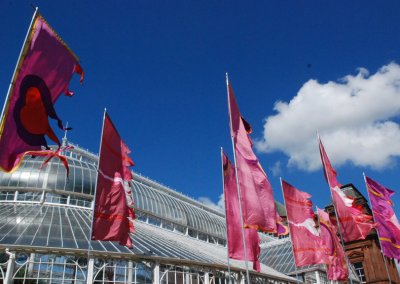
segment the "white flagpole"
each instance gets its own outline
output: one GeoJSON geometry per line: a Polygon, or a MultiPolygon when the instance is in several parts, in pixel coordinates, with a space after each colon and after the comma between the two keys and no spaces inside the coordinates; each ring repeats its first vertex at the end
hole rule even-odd
{"type": "Polygon", "coordinates": [[[91,222],[89,235],[88,248],[88,259],[89,259],[91,248],[91,241],[93,228],[94,218],[94,214],[96,198],[97,186],[98,179],[99,173],[99,167],[101,155],[101,149],[103,137],[104,128],[104,124],[106,113],[107,113],[106,108],[104,110],[102,128],[100,141],[99,150],[99,156],[97,166],[97,176],[95,184],[95,188],[91,211],[92,215],[91,216],[91,222]]]}
{"type": "MultiPolygon", "coordinates": [[[[326,171],[324,155],[321,155],[322,160],[323,164],[323,168],[325,173],[326,179],[327,179],[329,188],[330,188],[331,200],[334,210],[335,215],[337,222],[339,234],[342,246],[343,246],[345,258],[348,267],[349,277],[350,283],[353,284],[353,282],[351,278],[351,274],[350,263],[347,255],[343,237],[340,223],[338,214],[336,208],[335,201],[334,203],[333,197],[332,188],[329,182],[329,177],[327,172],[326,171]]],[[[321,154],[321,142],[319,134],[317,133],[319,149],[319,150],[321,154]]]]}
{"type": "MultiPolygon", "coordinates": [[[[236,182],[238,191],[239,207],[241,223],[242,238],[244,247],[244,253],[245,261],[246,273],[247,283],[250,284],[250,278],[248,265],[247,250],[244,229],[244,225],[242,209],[241,200],[241,193],[240,186],[238,178],[237,162],[236,160],[235,145],[233,137],[231,137],[233,152],[235,168],[236,182]]],[[[229,93],[229,84],[228,73],[226,73],[227,94],[228,98],[228,105],[230,124],[232,127],[232,119],[230,106],[229,93]]]]}
{"type": "MultiPolygon", "coordinates": [[[[226,217],[225,215],[226,225],[226,232],[227,256],[228,271],[229,279],[229,284],[231,284],[231,279],[230,260],[229,255],[228,236],[228,226],[226,217]]],[[[225,204],[225,211],[226,209],[226,198],[224,182],[224,170],[223,165],[224,167],[223,158],[223,149],[221,146],[221,160],[222,180],[222,184],[224,196],[225,204]]]]}
{"type": "MultiPolygon", "coordinates": [[[[389,283],[392,283],[389,272],[386,258],[384,254],[383,253],[382,245],[380,239],[380,237],[378,229],[375,229],[377,233],[378,237],[379,245],[380,245],[380,249],[382,256],[384,260],[386,272],[389,280],[389,283]]],[[[365,173],[363,173],[364,180],[366,185],[366,188],[368,196],[371,206],[372,215],[375,222],[375,217],[373,207],[372,209],[372,204],[370,196],[369,189],[367,185],[367,183],[365,173]]]]}
{"type": "Polygon", "coordinates": [[[4,105],[3,106],[0,118],[0,138],[2,135],[3,129],[5,121],[3,121],[4,119],[5,112],[8,107],[9,103],[10,95],[12,92],[19,69],[22,62],[22,58],[25,54],[28,47],[27,44],[29,37],[30,34],[32,30],[34,22],[38,13],[38,7],[35,7],[35,10],[30,24],[21,49],[12,77],[7,93],[4,105]]]}
{"type": "MultiPolygon", "coordinates": [[[[289,233],[291,240],[291,246],[294,259],[295,268],[296,278],[297,283],[299,283],[297,267],[295,259],[294,247],[293,246],[292,235],[290,231],[290,221],[287,215],[288,227],[289,233]]],[[[280,182],[281,186],[282,194],[284,201],[284,203],[286,211],[287,213],[287,207],[284,193],[283,190],[282,179],[280,176],[280,182]]]]}

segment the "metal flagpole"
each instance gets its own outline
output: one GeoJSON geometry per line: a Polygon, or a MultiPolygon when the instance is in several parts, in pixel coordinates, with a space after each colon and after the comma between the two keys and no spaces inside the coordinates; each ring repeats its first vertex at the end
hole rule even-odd
{"type": "Polygon", "coordinates": [[[106,108],[105,107],[103,117],[103,121],[101,135],[99,149],[99,158],[97,166],[97,176],[95,184],[95,188],[93,201],[91,211],[92,212],[91,219],[90,229],[89,233],[88,244],[88,262],[90,258],[90,253],[92,248],[91,244],[91,240],[93,227],[94,217],[95,203],[96,199],[97,185],[99,173],[99,166],[101,155],[101,149],[103,137],[104,127],[105,116],[107,111],[106,112],[106,108]]]}
{"type": "Polygon", "coordinates": [[[15,81],[24,56],[28,47],[27,44],[30,35],[33,27],[34,22],[38,13],[38,7],[35,7],[35,10],[30,24],[21,49],[12,77],[7,93],[5,102],[2,109],[0,120],[0,137],[2,136],[3,128],[5,122],[4,119],[5,112],[8,107],[9,103],[10,95],[11,94],[14,87],[15,81]]]}
{"type": "MultiPolygon", "coordinates": [[[[290,230],[290,222],[288,217],[287,219],[288,223],[288,227],[289,233],[291,240],[291,246],[294,259],[295,268],[296,278],[297,283],[299,283],[297,267],[295,259],[294,247],[293,246],[292,236],[290,230]]],[[[284,201],[284,203],[286,211],[287,213],[287,210],[286,201],[284,197],[285,197],[283,190],[282,182],[282,178],[280,176],[280,181],[282,193],[284,201]]]]}
{"type": "MultiPolygon", "coordinates": [[[[228,270],[229,280],[229,284],[231,284],[231,278],[230,261],[229,254],[228,237],[228,227],[227,220],[226,222],[226,234],[227,252],[227,256],[228,270]]],[[[224,196],[225,202],[225,209],[226,207],[226,198],[225,191],[224,180],[223,157],[223,149],[221,146],[221,158],[222,164],[221,162],[222,174],[222,183],[224,196]]],[[[226,220],[226,216],[225,219],[226,220]]]]}
{"type": "MultiPolygon", "coordinates": [[[[392,283],[390,276],[389,269],[388,271],[387,261],[385,255],[383,253],[382,245],[380,239],[379,231],[376,229],[375,229],[377,233],[378,237],[379,245],[380,245],[380,249],[382,256],[384,260],[386,272],[389,279],[389,283],[392,283]]],[[[366,186],[368,196],[371,206],[372,208],[372,203],[371,200],[368,185],[367,187],[367,183],[365,173],[363,173],[364,179],[366,186]]],[[[371,208],[373,218],[375,222],[374,210],[371,208]]]]}
{"type": "MultiPolygon", "coordinates": [[[[333,197],[332,188],[329,182],[328,174],[326,171],[324,156],[325,155],[321,155],[322,160],[326,178],[327,178],[329,187],[330,188],[331,200],[334,210],[335,215],[337,222],[340,239],[345,253],[344,253],[346,261],[348,267],[349,277],[350,283],[353,284],[351,277],[351,272],[349,260],[346,251],[346,249],[343,238],[341,227],[335,204],[333,200],[333,197]]],[[[319,134],[317,134],[319,147],[319,149],[321,145],[320,144],[321,142],[319,134]]]]}
{"type": "MultiPolygon", "coordinates": [[[[234,139],[235,138],[231,137],[233,152],[235,168],[236,182],[238,191],[239,207],[241,223],[242,238],[243,240],[244,249],[245,263],[246,273],[247,283],[250,284],[250,278],[248,265],[247,250],[244,229],[244,225],[242,209],[241,198],[241,193],[240,186],[238,178],[238,174],[236,158],[235,147],[234,139]]],[[[230,105],[229,94],[229,84],[228,73],[226,73],[227,94],[228,98],[228,107],[229,113],[230,125],[232,125],[232,121],[230,105]]]]}
{"type": "MultiPolygon", "coordinates": [[[[317,218],[318,220],[318,222],[319,234],[321,238],[321,228],[320,221],[320,217],[318,213],[318,208],[319,210],[318,206],[316,206],[318,218],[317,218]]],[[[328,268],[326,263],[324,263],[325,271],[326,269],[327,279],[328,277],[328,268]]]]}

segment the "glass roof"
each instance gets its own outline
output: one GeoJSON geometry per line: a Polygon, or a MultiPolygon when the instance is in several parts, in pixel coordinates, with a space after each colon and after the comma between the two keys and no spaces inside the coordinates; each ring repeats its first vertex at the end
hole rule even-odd
{"type": "MultiPolygon", "coordinates": [[[[97,156],[79,148],[75,148],[65,153],[64,153],[68,159],[70,170],[69,178],[66,177],[66,171],[60,160],[53,158],[43,170],[39,169],[43,162],[44,157],[26,157],[19,168],[11,174],[0,171],[0,187],[4,188],[11,188],[15,190],[24,190],[28,191],[32,189],[38,190],[55,191],[60,194],[64,191],[73,196],[74,194],[91,200],[93,198],[97,176],[97,156]]],[[[137,174],[134,174],[133,187],[133,196],[135,203],[136,210],[143,211],[159,218],[221,238],[225,237],[225,223],[223,213],[214,210],[188,197],[182,195],[166,187],[152,181],[137,174]]]]}
{"type": "MultiPolygon", "coordinates": [[[[6,247],[15,246],[46,248],[88,251],[88,238],[90,230],[90,223],[91,213],[90,209],[42,204],[26,203],[0,202],[0,246],[6,247]]],[[[159,257],[201,263],[207,265],[227,265],[227,253],[225,247],[194,239],[182,234],[175,233],[155,226],[136,221],[135,226],[136,232],[133,236],[134,247],[132,250],[113,242],[92,241],[91,244],[94,251],[106,253],[112,252],[126,254],[133,254],[146,257],[159,257]]],[[[262,272],[268,275],[294,281],[290,277],[262,264],[262,272]]],[[[232,267],[245,268],[244,261],[230,260],[232,267]]]]}

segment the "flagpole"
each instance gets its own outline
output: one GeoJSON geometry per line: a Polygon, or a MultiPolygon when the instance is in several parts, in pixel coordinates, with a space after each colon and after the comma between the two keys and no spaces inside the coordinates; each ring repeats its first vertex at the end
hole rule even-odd
{"type": "MultiPolygon", "coordinates": [[[[344,250],[345,259],[348,267],[349,277],[350,283],[353,284],[353,282],[351,278],[351,272],[349,260],[347,255],[343,237],[340,223],[339,218],[333,197],[332,188],[330,184],[328,173],[327,173],[325,165],[325,160],[324,155],[321,155],[322,160],[323,164],[323,168],[325,173],[326,179],[327,179],[329,188],[330,188],[331,200],[334,210],[335,215],[337,222],[339,234],[342,246],[344,250]]],[[[321,153],[321,141],[318,131],[317,133],[318,141],[320,153],[321,153]]]]}
{"type": "Polygon", "coordinates": [[[5,121],[3,121],[5,112],[8,107],[9,103],[10,95],[12,92],[18,72],[19,72],[20,65],[22,61],[22,57],[26,54],[23,54],[26,52],[28,39],[33,27],[34,22],[38,13],[38,7],[35,7],[35,10],[33,15],[26,35],[16,64],[9,87],[7,93],[4,105],[3,106],[0,118],[0,136],[1,138],[3,132],[3,128],[5,121]]]}
{"type": "MultiPolygon", "coordinates": [[[[228,237],[228,226],[226,217],[225,215],[226,225],[226,235],[227,253],[227,258],[228,270],[229,280],[229,284],[231,284],[231,278],[230,261],[229,254],[228,237]]],[[[223,156],[223,149],[221,146],[221,158],[222,164],[221,162],[222,178],[222,184],[224,196],[225,204],[225,209],[226,207],[226,199],[225,190],[224,181],[223,156]]]]}
{"type": "MultiPolygon", "coordinates": [[[[383,248],[380,239],[380,237],[378,229],[375,229],[377,233],[378,237],[379,245],[380,245],[380,249],[382,256],[384,260],[386,272],[389,279],[389,283],[392,283],[390,276],[389,269],[388,271],[387,261],[385,256],[383,253],[383,248]]],[[[365,173],[363,173],[363,175],[366,186],[368,196],[371,206],[372,215],[374,219],[374,221],[376,220],[374,215],[374,211],[372,207],[372,204],[370,196],[369,189],[367,185],[367,183],[365,173]]]]}
{"type": "MultiPolygon", "coordinates": [[[[297,283],[299,283],[298,274],[297,265],[296,265],[294,249],[293,245],[292,236],[290,232],[290,222],[287,215],[288,227],[288,229],[292,245],[291,246],[294,259],[295,268],[296,278],[297,283]]],[[[286,211],[287,213],[287,209],[285,197],[283,190],[282,178],[280,176],[280,181],[282,193],[283,198],[286,211]]]]}
{"type": "Polygon", "coordinates": [[[91,222],[89,235],[88,248],[88,261],[89,261],[91,249],[92,248],[91,243],[92,233],[93,229],[94,215],[95,205],[96,199],[97,185],[99,173],[99,167],[101,155],[101,149],[103,137],[104,127],[104,123],[106,114],[107,112],[105,107],[103,115],[103,119],[101,135],[99,149],[99,156],[97,166],[97,176],[95,184],[94,196],[91,210],[92,210],[91,218],[91,222]]]}
{"type": "MultiPolygon", "coordinates": [[[[318,217],[317,220],[318,218],[318,225],[320,237],[321,237],[321,227],[320,223],[321,225],[319,211],[318,205],[317,207],[316,205],[316,209],[318,217]]],[[[329,280],[328,272],[328,268],[326,263],[324,263],[324,265],[326,272],[328,280],[329,280]]]]}
{"type": "MultiPolygon", "coordinates": [[[[231,139],[233,151],[234,160],[235,168],[236,182],[238,191],[239,207],[240,216],[241,222],[241,226],[242,238],[244,247],[244,251],[245,263],[246,273],[247,283],[250,284],[250,278],[248,265],[247,250],[246,239],[245,241],[244,225],[242,209],[241,198],[241,193],[240,186],[238,178],[238,174],[236,156],[234,139],[231,135],[231,139]]],[[[230,125],[232,125],[232,121],[229,96],[229,84],[228,73],[226,73],[227,94],[228,100],[228,107],[229,113],[230,125]]]]}

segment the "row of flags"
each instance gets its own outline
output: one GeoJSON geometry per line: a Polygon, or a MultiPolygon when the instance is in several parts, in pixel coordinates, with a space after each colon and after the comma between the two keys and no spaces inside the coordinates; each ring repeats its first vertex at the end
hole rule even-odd
{"type": "MultiPolygon", "coordinates": [[[[374,227],[378,232],[383,254],[388,257],[400,259],[400,225],[394,213],[390,197],[395,193],[369,178],[365,177],[375,222],[372,217],[355,204],[354,199],[343,192],[320,139],[319,142],[320,153],[326,179],[328,183],[337,217],[337,224],[333,223],[326,212],[318,208],[319,231],[315,223],[315,216],[310,195],[281,180],[289,227],[284,226],[276,208],[271,185],[252,148],[253,143],[250,137],[251,126],[241,115],[230,83],[227,78],[230,131],[234,150],[235,164],[231,163],[225,153],[221,151],[227,230],[228,258],[251,261],[255,270],[260,271],[260,240],[258,231],[280,235],[286,235],[290,231],[296,266],[326,263],[329,280],[346,280],[348,276],[347,263],[342,245],[338,236],[339,231],[345,242],[364,239],[374,227]]],[[[8,173],[17,169],[25,155],[46,156],[43,166],[53,157],[59,157],[68,171],[68,161],[60,153],[65,150],[49,124],[49,117],[55,120],[61,129],[68,130],[56,113],[54,104],[61,94],[72,96],[73,92],[68,89],[68,85],[74,73],[80,74],[80,81],[83,82],[84,73],[78,59],[59,36],[36,10],[16,67],[3,111],[0,124],[0,168],[8,173]],[[50,150],[46,141],[46,136],[60,147],[54,151],[50,150]]],[[[110,117],[105,110],[103,122],[91,236],[92,240],[116,241],[129,248],[133,248],[132,237],[135,217],[131,183],[132,179],[130,168],[134,164],[129,156],[130,150],[121,138],[110,117]]]]}
{"type": "Polygon", "coordinates": [[[355,203],[355,199],[345,193],[337,179],[337,174],[330,162],[320,138],[319,139],[319,149],[325,177],[331,192],[331,197],[336,217],[332,219],[327,212],[318,208],[315,216],[311,199],[311,195],[296,188],[287,182],[281,179],[281,185],[286,208],[289,230],[283,226],[275,207],[272,188],[268,179],[252,149],[253,144],[249,135],[251,131],[251,126],[241,115],[230,83],[227,78],[228,102],[231,135],[234,152],[235,166],[230,162],[226,154],[222,152],[222,157],[227,230],[228,257],[253,262],[253,268],[259,272],[258,256],[260,253],[258,231],[282,235],[290,232],[293,251],[296,267],[318,264],[326,264],[329,280],[345,281],[349,278],[348,261],[343,247],[345,242],[365,239],[372,229],[376,229],[379,235],[383,255],[400,260],[400,225],[394,213],[390,197],[395,193],[369,178],[365,177],[374,217],[364,211],[363,207],[355,203]],[[241,234],[243,239],[237,239],[241,234]]]}

